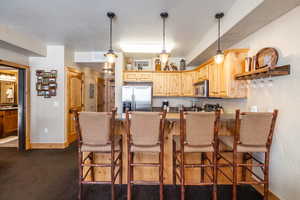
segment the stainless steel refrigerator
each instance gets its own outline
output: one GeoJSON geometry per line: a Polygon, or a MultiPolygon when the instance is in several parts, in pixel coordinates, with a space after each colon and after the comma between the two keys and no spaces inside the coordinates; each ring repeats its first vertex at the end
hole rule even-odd
{"type": "Polygon", "coordinates": [[[131,111],[152,111],[152,87],[150,86],[123,86],[122,89],[122,95],[123,113],[127,109],[131,111]]]}

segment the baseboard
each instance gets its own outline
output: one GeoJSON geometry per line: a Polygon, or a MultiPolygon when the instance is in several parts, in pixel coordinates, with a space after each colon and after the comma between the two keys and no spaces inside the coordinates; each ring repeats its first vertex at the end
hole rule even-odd
{"type": "MultiPolygon", "coordinates": [[[[257,191],[263,195],[264,193],[264,187],[261,185],[252,185],[252,187],[254,187],[257,191]]],[[[273,192],[269,190],[269,199],[272,200],[280,200],[280,198],[276,196],[273,192]]],[[[252,181],[257,181],[259,180],[255,177],[250,177],[254,180],[252,181]]]]}
{"type": "Polygon", "coordinates": [[[68,143],[66,142],[64,143],[31,143],[31,149],[63,149],[67,147],[68,145],[68,143]]]}

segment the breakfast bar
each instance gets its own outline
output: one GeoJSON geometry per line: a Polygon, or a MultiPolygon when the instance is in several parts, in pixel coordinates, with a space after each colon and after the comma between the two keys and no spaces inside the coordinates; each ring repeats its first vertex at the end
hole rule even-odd
{"type": "MultiPolygon", "coordinates": [[[[172,155],[172,136],[180,134],[179,125],[180,113],[167,113],[166,118],[167,120],[164,138],[164,162],[166,167],[164,169],[164,184],[173,184],[172,173],[172,164],[173,160],[172,155]]],[[[153,181],[157,180],[158,176],[158,169],[154,167],[150,167],[144,168],[136,167],[134,170],[134,179],[137,180],[153,181]]],[[[234,114],[221,114],[219,135],[229,136],[233,134],[234,121],[234,114]]],[[[116,134],[122,135],[123,139],[123,152],[127,152],[127,145],[125,125],[124,126],[125,118],[125,114],[121,114],[116,117],[116,126],[115,130],[116,134]]],[[[186,177],[185,177],[187,185],[195,185],[199,184],[200,176],[200,170],[197,168],[187,168],[186,171],[186,177]]],[[[134,162],[144,163],[147,162],[151,163],[158,162],[158,156],[154,153],[142,153],[136,152],[134,158],[134,162]]],[[[108,181],[111,177],[109,168],[95,168],[94,174],[95,180],[102,181],[108,181]]],[[[192,153],[186,156],[186,162],[196,163],[200,162],[200,153],[192,153]]],[[[122,183],[125,184],[127,183],[127,154],[123,153],[123,178],[122,183]]],[[[95,162],[105,162],[109,163],[110,155],[95,154],[95,162]]],[[[224,183],[227,183],[225,179],[224,178],[224,183]]]]}

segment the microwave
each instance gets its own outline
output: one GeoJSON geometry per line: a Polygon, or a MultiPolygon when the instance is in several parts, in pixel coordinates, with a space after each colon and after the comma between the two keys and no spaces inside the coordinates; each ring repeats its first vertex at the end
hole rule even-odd
{"type": "Polygon", "coordinates": [[[209,82],[208,80],[204,80],[200,82],[199,82],[194,85],[195,95],[197,97],[209,97],[209,82]]]}

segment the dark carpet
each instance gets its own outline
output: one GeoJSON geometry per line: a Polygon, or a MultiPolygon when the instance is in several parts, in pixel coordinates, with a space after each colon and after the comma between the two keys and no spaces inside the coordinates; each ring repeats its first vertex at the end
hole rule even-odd
{"type": "MultiPolygon", "coordinates": [[[[74,145],[64,150],[34,150],[26,152],[18,152],[13,148],[0,148],[0,200],[75,200],[77,197],[78,184],[77,186],[77,162],[76,145],[74,145]]],[[[84,185],[84,200],[103,200],[110,199],[110,185],[84,185]]],[[[134,200],[157,200],[159,196],[159,186],[144,186],[138,185],[134,187],[134,200]]],[[[187,186],[186,199],[190,200],[197,199],[210,199],[211,193],[211,187],[187,186]]],[[[249,185],[238,187],[238,199],[245,200],[259,200],[263,198],[258,192],[249,185]]],[[[174,200],[179,199],[179,186],[165,185],[165,199],[174,200]]],[[[219,200],[231,200],[231,186],[221,185],[218,192],[219,200]]],[[[126,185],[117,186],[116,192],[119,200],[126,199],[126,185]]]]}

